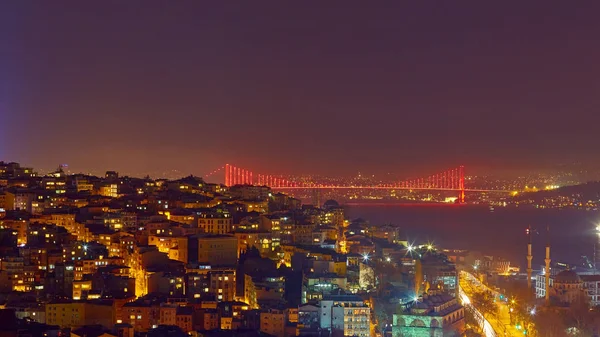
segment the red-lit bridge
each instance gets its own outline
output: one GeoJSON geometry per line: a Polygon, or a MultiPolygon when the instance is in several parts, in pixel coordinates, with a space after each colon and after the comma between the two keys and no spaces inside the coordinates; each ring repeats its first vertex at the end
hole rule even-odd
{"type": "Polygon", "coordinates": [[[465,172],[464,166],[461,166],[421,178],[411,179],[397,182],[387,183],[380,183],[372,185],[356,185],[352,184],[344,185],[335,185],[318,183],[294,178],[284,178],[280,176],[256,173],[246,169],[228,164],[204,176],[209,177],[221,172],[224,173],[224,182],[226,186],[243,185],[255,185],[268,186],[273,189],[283,190],[302,189],[385,189],[408,190],[428,190],[451,191],[458,191],[459,202],[463,202],[464,198],[465,192],[508,192],[510,191],[475,189],[469,189],[465,188],[465,180],[464,176],[465,172]]]}

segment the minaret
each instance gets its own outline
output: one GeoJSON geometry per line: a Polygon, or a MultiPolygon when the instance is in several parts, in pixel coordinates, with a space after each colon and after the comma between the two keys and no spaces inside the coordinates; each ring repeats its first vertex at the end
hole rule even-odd
{"type": "Polygon", "coordinates": [[[546,266],[545,273],[545,302],[548,306],[549,302],[549,291],[550,269],[550,246],[549,231],[549,227],[547,227],[547,233],[548,239],[546,247],[546,255],[545,262],[546,266]]]}
{"type": "Polygon", "coordinates": [[[598,244],[599,242],[600,244],[600,226],[597,226],[596,229],[596,239],[594,240],[593,251],[593,264],[594,274],[598,274],[597,254],[598,244]]]}
{"type": "Polygon", "coordinates": [[[321,203],[321,190],[317,188],[315,188],[314,190],[313,188],[312,202],[315,207],[319,208],[323,206],[321,203]]]}
{"type": "Polygon", "coordinates": [[[531,226],[529,226],[529,227],[526,231],[528,236],[527,257],[527,287],[530,292],[531,290],[532,284],[531,280],[532,276],[532,257],[533,259],[532,252],[531,229],[531,226]]]}

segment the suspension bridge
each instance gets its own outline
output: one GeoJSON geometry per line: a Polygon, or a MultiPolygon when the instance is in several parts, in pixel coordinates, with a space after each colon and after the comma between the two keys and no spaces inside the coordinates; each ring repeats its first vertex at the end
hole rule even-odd
{"type": "Polygon", "coordinates": [[[386,183],[359,184],[355,183],[341,184],[330,184],[315,182],[293,177],[285,177],[274,175],[258,173],[247,169],[235,166],[230,164],[227,164],[209,173],[204,177],[207,178],[219,174],[223,174],[223,181],[226,186],[242,185],[252,185],[267,186],[273,189],[282,190],[313,189],[362,189],[385,190],[421,190],[454,191],[458,192],[458,198],[459,202],[464,202],[464,197],[466,192],[509,192],[511,191],[476,189],[470,189],[465,187],[465,170],[464,166],[460,166],[423,177],[394,182],[386,183]]]}

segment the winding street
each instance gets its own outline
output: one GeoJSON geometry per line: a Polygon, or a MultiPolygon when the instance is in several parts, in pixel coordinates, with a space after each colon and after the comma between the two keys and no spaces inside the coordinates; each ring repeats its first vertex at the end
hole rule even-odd
{"type": "MultiPolygon", "coordinates": [[[[524,335],[522,331],[518,330],[515,326],[511,324],[509,307],[507,302],[503,301],[496,301],[495,303],[498,309],[496,315],[490,315],[487,320],[495,333],[496,336],[519,337],[524,335]]],[[[482,283],[475,277],[471,274],[461,270],[460,279],[460,288],[462,293],[464,293],[467,298],[477,292],[490,292],[497,298],[499,298],[499,293],[482,283]]]]}
{"type": "Polygon", "coordinates": [[[485,337],[497,337],[498,335],[488,320],[481,313],[471,302],[470,298],[464,290],[462,284],[459,287],[459,296],[464,307],[468,311],[474,316],[478,323],[481,330],[482,330],[485,337]]]}

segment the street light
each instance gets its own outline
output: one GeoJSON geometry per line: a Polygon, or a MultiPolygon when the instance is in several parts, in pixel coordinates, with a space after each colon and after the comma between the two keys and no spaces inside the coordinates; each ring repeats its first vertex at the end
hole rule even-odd
{"type": "Polygon", "coordinates": [[[386,260],[387,262],[391,262],[391,258],[389,257],[387,257],[386,260]]]}
{"type": "Polygon", "coordinates": [[[370,258],[368,254],[365,254],[361,257],[363,257],[363,261],[367,262],[369,259],[370,258]]]}

